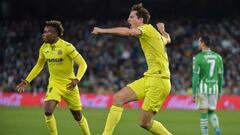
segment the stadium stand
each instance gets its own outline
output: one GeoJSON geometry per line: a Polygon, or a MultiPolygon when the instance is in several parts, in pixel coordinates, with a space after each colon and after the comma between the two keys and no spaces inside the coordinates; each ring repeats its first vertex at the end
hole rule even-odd
{"type": "MultiPolygon", "coordinates": [[[[115,36],[106,35],[102,36],[94,36],[90,34],[93,24],[100,24],[94,20],[91,20],[82,22],[74,20],[67,20],[63,22],[65,33],[63,38],[68,41],[74,44],[77,49],[84,57],[88,65],[87,72],[80,83],[81,91],[85,92],[106,93],[112,93],[130,82],[140,77],[144,72],[147,69],[144,58],[137,39],[133,38],[123,38],[115,36]]],[[[172,93],[181,93],[183,94],[191,92],[192,60],[192,56],[198,52],[197,45],[198,37],[203,34],[209,35],[213,40],[215,46],[213,50],[219,52],[223,57],[225,69],[224,77],[225,75],[224,94],[236,94],[240,95],[240,85],[239,87],[240,78],[240,17],[232,19],[214,20],[195,19],[197,20],[178,19],[173,21],[166,21],[166,28],[169,32],[172,38],[172,43],[167,48],[170,61],[172,88],[172,93]]],[[[0,42],[1,46],[0,51],[0,91],[13,91],[15,86],[22,77],[23,79],[32,68],[36,61],[38,56],[38,49],[42,43],[41,36],[44,22],[39,20],[30,20],[14,21],[5,20],[0,22],[0,42]]],[[[38,77],[33,81],[28,89],[32,92],[45,92],[47,85],[48,72],[45,67],[38,77]]],[[[120,26],[125,22],[121,20],[110,21],[102,27],[113,26],[120,26]]]]}

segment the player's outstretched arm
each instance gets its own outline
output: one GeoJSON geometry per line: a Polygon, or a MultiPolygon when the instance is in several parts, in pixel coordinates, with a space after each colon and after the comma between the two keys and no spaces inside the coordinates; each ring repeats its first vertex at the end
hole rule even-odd
{"type": "Polygon", "coordinates": [[[38,59],[37,63],[36,64],[31,71],[25,80],[22,80],[16,87],[16,91],[20,93],[24,92],[25,89],[32,80],[41,72],[44,66],[45,62],[45,60],[43,59],[38,59]]]}
{"type": "Polygon", "coordinates": [[[79,54],[74,58],[74,61],[77,65],[78,63],[79,68],[78,66],[78,71],[76,77],[77,78],[69,78],[71,81],[67,86],[68,91],[69,90],[73,90],[78,83],[81,79],[86,71],[87,67],[87,65],[83,57],[79,54]]]}
{"type": "Polygon", "coordinates": [[[167,43],[171,43],[171,39],[169,34],[165,31],[165,28],[164,23],[159,22],[159,23],[156,24],[158,30],[162,35],[164,37],[167,39],[167,43]]]}
{"type": "Polygon", "coordinates": [[[107,28],[106,29],[104,28],[94,27],[93,31],[91,33],[96,35],[101,34],[115,34],[123,36],[136,36],[141,35],[141,31],[139,29],[135,28],[129,29],[131,28],[123,27],[107,28]]]}

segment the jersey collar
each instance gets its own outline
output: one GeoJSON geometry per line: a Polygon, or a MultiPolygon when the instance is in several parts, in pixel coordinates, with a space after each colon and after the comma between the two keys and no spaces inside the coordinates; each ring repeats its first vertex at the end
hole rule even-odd
{"type": "Polygon", "coordinates": [[[50,44],[50,47],[53,49],[51,50],[55,50],[55,49],[57,46],[61,41],[60,37],[57,41],[58,42],[56,42],[52,44],[50,44]]]}
{"type": "Polygon", "coordinates": [[[212,50],[210,49],[206,49],[208,50],[204,50],[201,52],[210,52],[212,50]]]}
{"type": "Polygon", "coordinates": [[[59,37],[58,39],[55,43],[51,44],[49,44],[53,47],[55,47],[60,43],[61,39],[59,37]]]}

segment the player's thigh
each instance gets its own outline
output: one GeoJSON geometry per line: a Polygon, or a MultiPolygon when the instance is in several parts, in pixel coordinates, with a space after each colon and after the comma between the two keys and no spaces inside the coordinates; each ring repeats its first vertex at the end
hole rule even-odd
{"type": "Polygon", "coordinates": [[[131,88],[127,86],[127,87],[122,88],[121,90],[114,94],[113,99],[113,104],[116,105],[120,105],[120,106],[131,101],[133,101],[137,100],[137,98],[136,94],[131,88]]]}
{"type": "Polygon", "coordinates": [[[208,96],[208,109],[211,110],[216,110],[218,97],[217,94],[212,94],[208,96]]]}
{"type": "Polygon", "coordinates": [[[61,88],[59,86],[51,84],[49,84],[47,90],[44,101],[54,100],[58,102],[62,101],[61,100],[61,96],[62,94],[60,90],[61,88]]]}
{"type": "Polygon", "coordinates": [[[135,94],[137,98],[138,99],[143,99],[145,96],[145,81],[146,77],[143,77],[129,84],[127,84],[127,87],[131,88],[132,92],[133,90],[135,94]]]}
{"type": "Polygon", "coordinates": [[[171,87],[170,80],[168,79],[159,78],[155,77],[148,77],[146,81],[146,92],[144,100],[142,107],[143,110],[148,111],[158,112],[159,111],[161,106],[163,102],[169,94],[170,92],[171,87]]]}
{"type": "Polygon", "coordinates": [[[67,104],[70,109],[74,111],[78,111],[82,110],[82,104],[80,98],[79,90],[78,87],[76,87],[72,90],[68,90],[64,93],[63,98],[64,100],[67,104]]]}
{"type": "Polygon", "coordinates": [[[197,96],[197,103],[196,101],[197,105],[197,109],[202,110],[204,110],[208,109],[208,95],[207,94],[203,94],[199,93],[197,96]]]}

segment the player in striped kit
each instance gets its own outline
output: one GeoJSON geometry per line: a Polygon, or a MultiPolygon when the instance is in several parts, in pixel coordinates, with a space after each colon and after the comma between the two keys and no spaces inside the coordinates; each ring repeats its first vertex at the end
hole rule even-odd
{"type": "Polygon", "coordinates": [[[205,36],[201,36],[199,39],[199,49],[202,51],[193,57],[193,75],[192,82],[193,96],[194,102],[196,101],[198,109],[200,112],[200,126],[202,135],[208,135],[208,117],[210,120],[212,126],[213,126],[216,135],[220,135],[220,131],[218,118],[215,112],[218,98],[219,98],[222,92],[223,78],[223,64],[222,57],[218,54],[210,49],[211,44],[210,41],[209,37],[205,36]]]}

